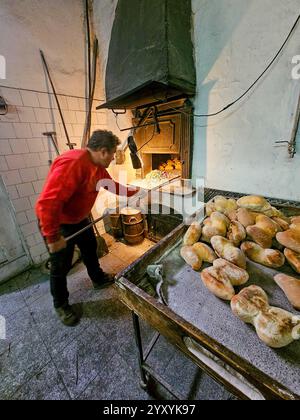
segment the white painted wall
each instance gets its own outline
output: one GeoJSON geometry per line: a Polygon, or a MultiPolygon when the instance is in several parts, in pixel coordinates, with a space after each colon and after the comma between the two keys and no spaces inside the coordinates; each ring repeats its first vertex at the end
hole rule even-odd
{"type": "MultiPolygon", "coordinates": [[[[286,147],[274,148],[275,141],[290,139],[295,110],[300,91],[300,80],[293,80],[291,76],[292,68],[292,57],[300,53],[300,25],[279,58],[267,74],[244,100],[219,116],[211,118],[195,118],[195,138],[193,172],[193,177],[205,176],[207,187],[247,193],[257,193],[269,196],[300,200],[300,140],[298,135],[297,154],[294,159],[289,159],[286,147]]],[[[217,111],[233,101],[250,86],[276,54],[292,27],[299,13],[300,7],[300,0],[192,0],[194,29],[195,54],[197,73],[197,95],[195,99],[195,113],[205,114],[217,111]]]]}
{"type": "Polygon", "coordinates": [[[39,48],[43,50],[48,61],[58,91],[71,95],[85,96],[85,32],[83,17],[83,0],[0,0],[0,25],[1,29],[0,46],[0,54],[5,56],[7,64],[7,81],[0,84],[6,84],[24,88],[44,90],[47,86],[39,52],[39,48]]]}

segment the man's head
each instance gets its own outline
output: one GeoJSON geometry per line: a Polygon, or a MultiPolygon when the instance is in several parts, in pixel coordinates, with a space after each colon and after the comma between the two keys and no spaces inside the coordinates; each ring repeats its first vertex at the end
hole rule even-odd
{"type": "Polygon", "coordinates": [[[106,130],[98,130],[93,133],[88,142],[87,147],[91,154],[92,159],[94,164],[108,168],[110,164],[113,160],[116,152],[117,146],[121,143],[118,137],[111,132],[106,130]]]}

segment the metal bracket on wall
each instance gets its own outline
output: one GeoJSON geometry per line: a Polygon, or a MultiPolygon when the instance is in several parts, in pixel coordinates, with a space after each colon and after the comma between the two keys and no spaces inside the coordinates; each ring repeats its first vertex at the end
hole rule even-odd
{"type": "MultiPolygon", "coordinates": [[[[52,143],[58,156],[60,155],[60,153],[58,147],[58,143],[56,135],[56,132],[52,131],[54,132],[46,132],[42,133],[43,135],[48,137],[52,143]]],[[[52,163],[52,159],[49,159],[49,165],[53,164],[52,163]]]]}
{"type": "Polygon", "coordinates": [[[277,141],[276,144],[288,144],[288,149],[289,157],[293,159],[296,153],[296,136],[293,141],[277,141]]]}

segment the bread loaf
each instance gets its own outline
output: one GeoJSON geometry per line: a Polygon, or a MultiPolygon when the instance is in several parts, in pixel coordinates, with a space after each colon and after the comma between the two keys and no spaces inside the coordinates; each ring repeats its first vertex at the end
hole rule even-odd
{"type": "Polygon", "coordinates": [[[191,246],[196,243],[199,239],[201,235],[202,231],[201,224],[198,222],[193,222],[191,226],[188,229],[184,237],[183,241],[183,245],[186,246],[191,246]]]}
{"type": "Polygon", "coordinates": [[[289,223],[287,221],[280,217],[273,217],[272,219],[280,226],[283,231],[288,230],[289,228],[289,223]]]}
{"type": "Polygon", "coordinates": [[[207,245],[200,242],[199,242],[193,245],[194,252],[198,255],[199,259],[203,261],[203,262],[212,263],[213,263],[213,261],[217,259],[217,257],[213,250],[207,245]]]}
{"type": "Polygon", "coordinates": [[[232,221],[229,226],[227,233],[227,237],[234,245],[234,246],[238,247],[242,241],[246,239],[246,231],[243,225],[237,221],[232,221]]]}
{"type": "Polygon", "coordinates": [[[268,298],[265,292],[258,286],[252,285],[252,286],[245,288],[237,295],[232,298],[231,303],[231,307],[234,314],[244,322],[254,325],[259,338],[267,345],[273,348],[281,348],[287,346],[295,340],[300,340],[300,318],[284,310],[269,305],[268,298]]]}
{"type": "Polygon", "coordinates": [[[281,232],[277,233],[276,238],[277,239],[279,243],[299,254],[300,254],[300,232],[296,230],[290,229],[283,232],[281,232]]]}
{"type": "Polygon", "coordinates": [[[287,248],[284,250],[284,254],[287,260],[291,266],[296,272],[300,274],[300,254],[296,253],[293,251],[287,248]]]}
{"type": "Polygon", "coordinates": [[[300,221],[297,220],[299,219],[292,221],[291,226],[290,224],[290,229],[298,231],[300,235],[300,221]]]}
{"type": "Polygon", "coordinates": [[[185,246],[183,247],[182,247],[180,252],[181,256],[185,261],[185,262],[193,268],[193,270],[197,271],[200,270],[201,266],[202,266],[202,262],[199,258],[192,246],[185,246]]]}
{"type": "Polygon", "coordinates": [[[214,267],[209,267],[201,272],[201,276],[203,283],[207,289],[211,292],[216,296],[221,299],[230,301],[235,294],[234,289],[230,281],[225,278],[219,278],[218,273],[214,267]]]}
{"type": "Polygon", "coordinates": [[[238,294],[234,298],[231,302],[231,308],[234,314],[244,322],[247,323],[252,323],[254,318],[261,312],[265,312],[269,309],[268,298],[265,292],[262,288],[255,285],[252,285],[246,288],[245,288],[238,294]]]}
{"type": "Polygon", "coordinates": [[[240,208],[237,212],[237,219],[246,229],[246,227],[254,225],[256,220],[256,215],[244,208],[240,208]]]}
{"type": "Polygon", "coordinates": [[[249,279],[249,275],[246,270],[243,269],[223,259],[216,259],[213,263],[213,267],[214,267],[218,274],[218,278],[229,280],[232,285],[235,286],[240,286],[246,284],[249,279]]]}
{"type": "Polygon", "coordinates": [[[296,217],[292,217],[291,220],[291,224],[299,224],[300,222],[300,216],[294,216],[296,217]]]}
{"type": "Polygon", "coordinates": [[[272,246],[272,237],[260,228],[255,225],[253,226],[248,226],[246,229],[248,236],[255,242],[263,248],[271,248],[272,246]]]}
{"type": "Polygon", "coordinates": [[[277,235],[275,234],[279,232],[282,230],[280,226],[273,220],[267,216],[263,215],[260,215],[256,217],[256,226],[260,228],[267,234],[273,238],[277,235]]]}
{"type": "Polygon", "coordinates": [[[271,206],[266,199],[260,196],[253,196],[249,195],[251,196],[245,196],[241,198],[237,201],[237,205],[240,207],[245,208],[249,210],[259,212],[263,212],[268,210],[271,209],[271,206]]]}
{"type": "Polygon", "coordinates": [[[242,250],[249,259],[255,262],[271,268],[279,268],[283,266],[285,262],[285,257],[280,251],[271,249],[264,249],[257,244],[253,242],[244,242],[241,246],[242,250]]]}
{"type": "Polygon", "coordinates": [[[223,214],[218,212],[213,212],[210,217],[210,220],[205,222],[202,232],[205,239],[205,242],[209,242],[212,237],[215,236],[226,236],[227,230],[228,225],[229,226],[230,222],[228,218],[223,214]]]}
{"type": "Polygon", "coordinates": [[[263,210],[263,214],[271,218],[274,217],[280,217],[285,218],[284,214],[280,211],[274,207],[271,207],[271,208],[264,211],[263,210]]]}
{"type": "Polygon", "coordinates": [[[216,196],[206,204],[206,215],[209,216],[214,212],[219,212],[228,215],[236,211],[237,209],[237,205],[236,200],[232,199],[227,199],[226,197],[222,196],[216,196]]]}
{"type": "Polygon", "coordinates": [[[229,240],[224,238],[220,236],[216,236],[211,239],[211,243],[216,253],[219,257],[224,259],[234,264],[241,268],[245,269],[246,267],[246,259],[244,253],[239,249],[234,246],[229,240]]]}
{"type": "Polygon", "coordinates": [[[232,199],[228,199],[222,196],[216,196],[214,200],[215,211],[222,213],[226,215],[231,212],[237,210],[237,204],[236,200],[232,199]]]}
{"type": "Polygon", "coordinates": [[[214,201],[212,200],[211,200],[206,204],[205,208],[207,217],[208,216],[210,216],[215,210],[214,201]]]}
{"type": "Polygon", "coordinates": [[[293,277],[288,276],[284,274],[279,274],[274,277],[274,279],[278,286],[282,289],[292,306],[299,311],[300,311],[300,280],[293,277]]]}
{"type": "Polygon", "coordinates": [[[230,221],[238,221],[237,213],[236,209],[235,211],[227,212],[226,215],[230,221]]]}

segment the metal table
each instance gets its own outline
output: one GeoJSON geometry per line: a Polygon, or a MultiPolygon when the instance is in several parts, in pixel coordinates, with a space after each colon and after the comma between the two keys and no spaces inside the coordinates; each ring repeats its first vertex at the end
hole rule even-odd
{"type": "MultiPolygon", "coordinates": [[[[143,353],[139,324],[139,316],[143,319],[205,372],[238,398],[255,400],[268,399],[300,400],[300,342],[296,342],[282,349],[271,349],[261,342],[252,326],[245,324],[233,315],[229,303],[219,300],[204,287],[200,278],[200,274],[192,270],[182,259],[179,253],[182,239],[187,226],[181,225],[138,260],[117,276],[116,285],[120,299],[132,312],[138,352],[142,387],[147,388],[149,378],[155,379],[168,389],[177,398],[181,397],[176,391],[172,390],[164,380],[147,364],[147,358],[159,335],[155,336],[148,350],[143,353]],[[162,290],[168,303],[167,307],[156,299],[137,286],[147,278],[146,270],[148,266],[158,262],[163,263],[165,275],[162,290]]],[[[247,269],[251,278],[247,285],[256,284],[264,288],[270,299],[270,304],[298,314],[291,306],[283,293],[272,279],[276,271],[248,261],[247,269]]],[[[281,271],[292,275],[291,269],[286,265],[281,271]]]]}

